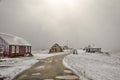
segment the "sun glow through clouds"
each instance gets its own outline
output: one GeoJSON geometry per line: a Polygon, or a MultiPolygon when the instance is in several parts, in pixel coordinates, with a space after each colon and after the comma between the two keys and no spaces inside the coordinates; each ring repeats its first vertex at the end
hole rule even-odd
{"type": "Polygon", "coordinates": [[[69,5],[67,4],[72,5],[78,0],[47,0],[48,3],[52,5],[56,5],[58,6],[65,5],[69,5]]]}
{"type": "Polygon", "coordinates": [[[62,4],[67,3],[73,0],[48,0],[49,3],[54,4],[62,4]]]}

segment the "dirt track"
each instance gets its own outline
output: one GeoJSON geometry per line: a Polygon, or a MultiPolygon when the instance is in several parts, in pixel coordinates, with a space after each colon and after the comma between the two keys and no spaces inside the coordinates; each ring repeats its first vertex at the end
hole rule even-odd
{"type": "Polygon", "coordinates": [[[63,58],[67,55],[66,54],[64,55],[59,55],[51,57],[44,59],[41,60],[30,68],[26,70],[14,78],[13,80],[79,80],[78,77],[79,76],[77,76],[70,70],[64,67],[62,63],[63,58]]]}

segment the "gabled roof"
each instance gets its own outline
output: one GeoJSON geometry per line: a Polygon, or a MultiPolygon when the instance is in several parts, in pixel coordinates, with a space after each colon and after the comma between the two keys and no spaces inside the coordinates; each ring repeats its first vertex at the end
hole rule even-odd
{"type": "Polygon", "coordinates": [[[27,45],[25,46],[31,46],[31,44],[27,42],[27,41],[20,37],[16,36],[10,34],[0,33],[0,36],[7,44],[12,45],[25,45],[23,46],[27,45]]]}

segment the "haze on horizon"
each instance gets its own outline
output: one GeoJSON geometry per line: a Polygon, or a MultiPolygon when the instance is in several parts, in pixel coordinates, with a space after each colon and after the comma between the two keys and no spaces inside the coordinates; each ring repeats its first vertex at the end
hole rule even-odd
{"type": "Polygon", "coordinates": [[[50,48],[54,43],[58,43],[61,45],[67,45],[67,39],[70,47],[79,48],[84,47],[90,44],[94,44],[98,47],[109,50],[120,50],[120,0],[1,0],[0,3],[0,32],[13,34],[22,37],[32,44],[33,45],[33,49],[39,49],[50,48]]]}

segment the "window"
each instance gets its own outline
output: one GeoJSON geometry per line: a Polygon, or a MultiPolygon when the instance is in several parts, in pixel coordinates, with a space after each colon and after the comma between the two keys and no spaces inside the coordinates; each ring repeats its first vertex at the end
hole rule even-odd
{"type": "Polygon", "coordinates": [[[16,53],[19,53],[19,46],[16,46],[16,53]]]}
{"type": "Polygon", "coordinates": [[[15,46],[12,46],[12,53],[15,53],[15,46]]]}
{"type": "Polygon", "coordinates": [[[3,53],[3,49],[4,48],[0,47],[0,53],[3,53]]]}
{"type": "Polygon", "coordinates": [[[28,52],[28,47],[26,45],[26,52],[28,52]]]}
{"type": "Polygon", "coordinates": [[[28,47],[28,52],[30,52],[31,47],[28,47]]]}

